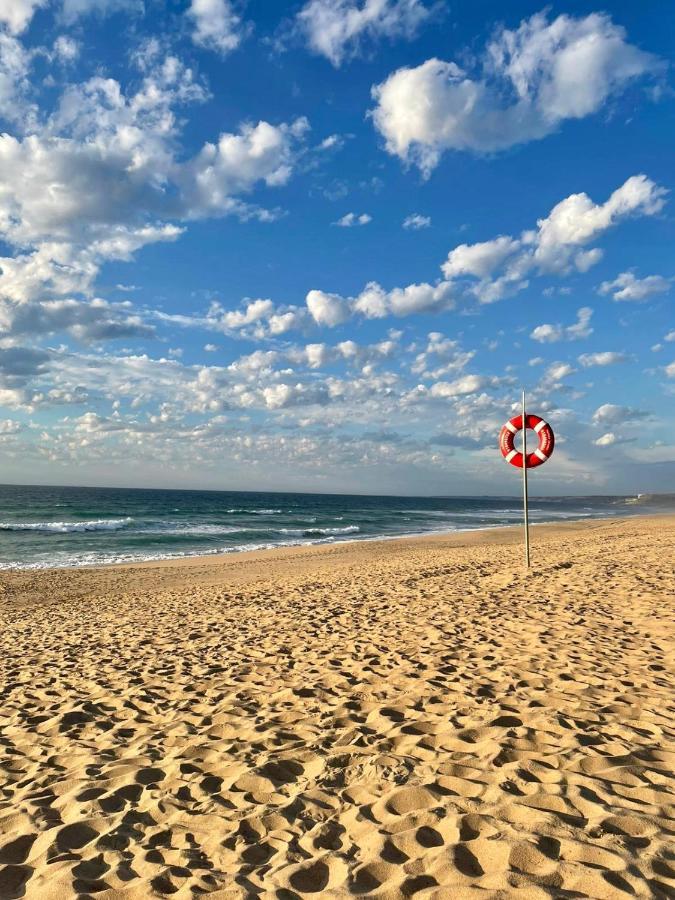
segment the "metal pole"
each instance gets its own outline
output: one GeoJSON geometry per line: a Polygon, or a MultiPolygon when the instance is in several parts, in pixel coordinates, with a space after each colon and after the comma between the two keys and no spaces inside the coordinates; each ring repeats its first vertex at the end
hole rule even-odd
{"type": "Polygon", "coordinates": [[[523,442],[522,446],[523,462],[523,498],[524,520],[525,548],[525,552],[526,568],[530,567],[529,527],[528,502],[527,462],[527,452],[525,395],[525,391],[523,388],[522,395],[522,428],[523,442]]]}

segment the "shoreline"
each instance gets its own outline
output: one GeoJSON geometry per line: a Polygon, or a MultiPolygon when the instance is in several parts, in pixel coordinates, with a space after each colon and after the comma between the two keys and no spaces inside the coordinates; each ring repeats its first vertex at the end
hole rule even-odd
{"type": "MultiPolygon", "coordinates": [[[[516,546],[514,572],[525,572],[522,549],[523,541],[522,524],[457,532],[433,533],[414,537],[364,540],[346,540],[330,544],[278,547],[270,549],[90,566],[0,570],[0,598],[25,604],[36,602],[56,602],[53,598],[60,592],[62,598],[73,599],[87,597],[98,591],[126,593],[137,591],[155,595],[167,590],[180,591],[192,586],[207,588],[267,583],[272,587],[277,579],[302,577],[327,570],[341,573],[355,566],[368,565],[372,559],[387,565],[414,555],[429,553],[459,553],[474,555],[490,549],[509,551],[516,546]]],[[[530,526],[532,562],[531,575],[539,571],[551,545],[568,537],[627,527],[633,522],[637,527],[661,519],[667,525],[675,522],[675,514],[654,514],[575,520],[530,526]]]]}
{"type": "MultiPolygon", "coordinates": [[[[0,579],[4,573],[95,570],[112,568],[160,565],[177,565],[195,560],[220,559],[252,554],[268,553],[316,548],[327,548],[354,544],[417,540],[421,539],[458,536],[516,530],[524,528],[522,522],[510,525],[486,525],[469,528],[458,528],[448,531],[443,529],[402,533],[394,535],[372,535],[342,538],[337,540],[323,539],[271,543],[265,546],[252,545],[249,549],[245,544],[235,548],[198,551],[186,551],[184,555],[179,554],[108,562],[84,563],[74,563],[69,565],[9,564],[0,567],[0,579]]],[[[543,527],[547,528],[596,522],[608,522],[675,515],[674,511],[641,511],[637,513],[626,513],[622,515],[596,516],[591,515],[581,518],[557,519],[530,523],[530,531],[543,527]]]]}

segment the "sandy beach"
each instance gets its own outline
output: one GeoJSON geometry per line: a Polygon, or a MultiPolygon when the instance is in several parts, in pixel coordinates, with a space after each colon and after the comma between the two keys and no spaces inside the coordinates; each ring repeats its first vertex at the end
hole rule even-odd
{"type": "Polygon", "coordinates": [[[241,897],[362,896],[388,898],[674,897],[675,888],[675,712],[672,675],[675,580],[675,516],[537,527],[533,531],[533,571],[524,572],[520,531],[513,529],[440,537],[293,549],[102,569],[2,573],[0,578],[2,707],[0,718],[0,898],[241,897]]]}

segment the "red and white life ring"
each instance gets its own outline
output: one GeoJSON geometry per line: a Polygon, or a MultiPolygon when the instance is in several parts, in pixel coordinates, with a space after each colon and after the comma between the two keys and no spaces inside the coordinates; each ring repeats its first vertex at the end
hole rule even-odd
{"type": "MultiPolygon", "coordinates": [[[[535,431],[538,437],[538,447],[532,452],[527,454],[526,468],[531,468],[541,465],[549,459],[553,451],[555,440],[553,431],[549,424],[538,416],[531,414],[526,414],[526,427],[535,431]]],[[[501,429],[499,440],[500,449],[503,456],[512,466],[523,468],[523,454],[515,449],[515,436],[523,427],[521,414],[509,420],[501,429]]]]}

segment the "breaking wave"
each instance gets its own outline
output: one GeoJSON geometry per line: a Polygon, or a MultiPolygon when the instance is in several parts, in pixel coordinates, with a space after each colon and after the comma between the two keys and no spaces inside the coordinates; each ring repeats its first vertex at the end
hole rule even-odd
{"type": "Polygon", "coordinates": [[[27,522],[0,523],[0,530],[9,531],[25,531],[45,533],[64,533],[107,531],[116,531],[128,527],[134,520],[129,517],[117,519],[104,519],[70,522],[55,521],[51,522],[37,522],[33,523],[27,522]]]}

